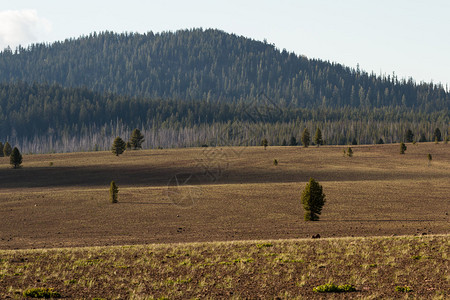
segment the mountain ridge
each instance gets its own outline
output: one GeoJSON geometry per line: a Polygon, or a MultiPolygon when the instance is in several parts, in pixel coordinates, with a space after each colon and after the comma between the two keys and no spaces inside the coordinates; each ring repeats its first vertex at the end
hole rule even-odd
{"type": "Polygon", "coordinates": [[[36,44],[12,52],[4,51],[0,53],[0,82],[25,81],[31,83],[57,83],[67,87],[86,87],[91,90],[129,96],[189,100],[201,100],[235,102],[257,100],[263,94],[280,104],[308,108],[324,105],[334,107],[377,107],[401,105],[433,112],[433,106],[449,107],[450,97],[442,86],[429,83],[416,84],[412,78],[399,80],[394,76],[381,77],[335,63],[305,57],[277,49],[274,45],[213,29],[192,29],[158,33],[149,32],[145,34],[103,32],[51,44],[36,44]]]}

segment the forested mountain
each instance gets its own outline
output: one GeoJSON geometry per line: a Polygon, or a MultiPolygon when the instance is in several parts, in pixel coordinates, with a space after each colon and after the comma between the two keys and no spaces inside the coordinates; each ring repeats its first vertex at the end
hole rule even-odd
{"type": "Polygon", "coordinates": [[[74,151],[94,149],[108,149],[116,135],[126,138],[134,127],[142,128],[147,142],[146,147],[179,147],[207,145],[257,145],[265,136],[271,145],[278,145],[292,136],[298,137],[306,126],[311,131],[321,127],[327,144],[344,144],[354,139],[359,143],[375,143],[381,138],[387,142],[399,142],[407,128],[412,130],[417,140],[420,134],[427,140],[431,140],[434,128],[440,127],[445,137],[448,133],[450,96],[442,86],[429,83],[416,84],[413,80],[399,80],[394,76],[378,76],[332,63],[307,58],[276,49],[273,45],[214,30],[197,29],[156,34],[118,34],[106,32],[47,45],[39,44],[13,51],[7,49],[0,53],[0,142],[9,141],[20,146],[25,152],[74,151]]]}
{"type": "Polygon", "coordinates": [[[86,87],[95,91],[108,92],[122,95],[171,99],[237,102],[241,100],[258,100],[261,93],[283,105],[291,104],[297,107],[313,108],[322,105],[333,107],[368,107],[401,106],[412,107],[427,112],[449,107],[450,97],[442,86],[430,84],[417,84],[412,80],[399,80],[394,76],[377,76],[345,67],[339,64],[310,59],[277,49],[272,45],[216,30],[195,29],[172,32],[137,34],[120,34],[106,32],[50,44],[36,44],[25,49],[20,47],[14,51],[6,50],[0,54],[0,82],[12,82],[20,80],[28,82],[57,83],[67,87],[86,87]]]}

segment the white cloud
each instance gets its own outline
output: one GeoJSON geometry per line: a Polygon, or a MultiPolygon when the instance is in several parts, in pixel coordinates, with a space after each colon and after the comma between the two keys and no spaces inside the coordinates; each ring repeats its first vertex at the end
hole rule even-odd
{"type": "Polygon", "coordinates": [[[46,38],[51,31],[52,27],[50,22],[46,19],[38,16],[37,11],[33,10],[7,10],[5,11],[0,11],[0,51],[9,46],[14,49],[19,45],[25,46],[35,42],[41,42],[46,38]]]}

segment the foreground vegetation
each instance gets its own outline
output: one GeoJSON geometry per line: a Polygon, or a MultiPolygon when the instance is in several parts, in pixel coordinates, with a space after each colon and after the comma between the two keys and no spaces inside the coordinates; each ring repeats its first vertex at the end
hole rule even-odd
{"type": "Polygon", "coordinates": [[[449,296],[449,262],[450,244],[448,235],[414,236],[366,238],[343,238],[335,239],[223,242],[78,248],[0,251],[0,298],[20,298],[25,291],[37,293],[51,289],[52,294],[70,298],[141,299],[166,297],[172,299],[207,298],[274,298],[321,297],[323,292],[337,292],[330,295],[336,297],[398,298],[407,295],[414,298],[445,299],[449,296]]]}

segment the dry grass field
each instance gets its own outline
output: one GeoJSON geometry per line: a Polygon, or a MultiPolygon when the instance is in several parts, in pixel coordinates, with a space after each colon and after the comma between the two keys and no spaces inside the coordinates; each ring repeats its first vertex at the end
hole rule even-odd
{"type": "Polygon", "coordinates": [[[450,145],[426,143],[409,145],[405,155],[399,155],[399,145],[353,146],[354,157],[345,157],[341,146],[299,147],[196,148],[129,151],[118,157],[108,152],[32,155],[24,155],[23,168],[11,169],[8,158],[0,158],[0,298],[21,298],[24,290],[35,287],[52,287],[66,298],[144,299],[161,298],[294,298],[298,297],[367,298],[427,298],[446,299],[449,288],[449,231],[450,145]],[[300,199],[301,191],[311,176],[322,184],[327,200],[319,222],[304,222],[300,199]],[[329,283],[353,285],[358,291],[351,293],[322,295],[312,292],[314,286],[329,283]],[[109,203],[109,185],[112,179],[119,185],[119,204],[109,203]],[[404,293],[395,291],[395,287],[412,289],[404,293]],[[320,234],[320,240],[309,239],[316,234],[320,234]],[[426,156],[432,154],[433,159],[430,164],[426,156]]]}
{"type": "Polygon", "coordinates": [[[37,248],[162,243],[265,239],[307,238],[317,233],[324,237],[449,234],[450,145],[427,143],[413,145],[409,144],[405,155],[400,155],[396,145],[355,146],[353,158],[344,157],[341,146],[308,147],[282,147],[206,148],[131,151],[117,157],[108,152],[32,155],[24,155],[23,167],[17,170],[11,169],[8,158],[0,158],[0,249],[37,248]],[[327,200],[319,222],[304,222],[300,199],[300,193],[311,176],[323,185],[327,200]],[[119,187],[119,204],[109,204],[109,183],[114,179],[119,187]],[[433,158],[430,166],[427,159],[428,152],[433,158]],[[273,166],[273,159],[278,159],[279,165],[273,166]]]}
{"type": "Polygon", "coordinates": [[[23,291],[32,288],[51,288],[65,298],[78,299],[253,299],[261,298],[270,299],[325,299],[391,299],[395,298],[436,299],[446,299],[450,296],[449,273],[450,246],[448,236],[426,236],[411,237],[334,238],[315,240],[247,241],[96,247],[28,250],[0,250],[0,298],[21,298],[23,291]],[[357,291],[349,293],[317,294],[312,288],[327,283],[352,285],[357,291]],[[396,291],[401,288],[408,291],[396,291]]]}

